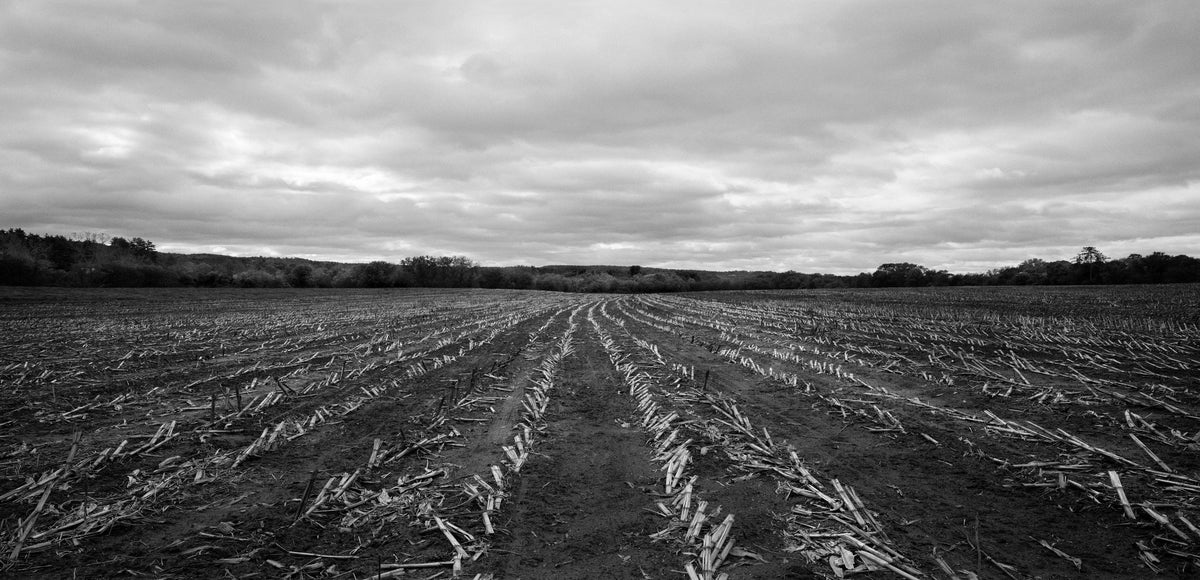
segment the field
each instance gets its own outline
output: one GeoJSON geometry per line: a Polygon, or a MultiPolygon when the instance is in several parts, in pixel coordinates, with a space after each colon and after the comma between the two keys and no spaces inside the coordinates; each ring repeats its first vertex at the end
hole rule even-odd
{"type": "Polygon", "coordinates": [[[1200,286],[906,289],[619,296],[471,290],[316,291],[0,289],[0,575],[16,578],[807,578],[1200,578],[1200,286]]]}

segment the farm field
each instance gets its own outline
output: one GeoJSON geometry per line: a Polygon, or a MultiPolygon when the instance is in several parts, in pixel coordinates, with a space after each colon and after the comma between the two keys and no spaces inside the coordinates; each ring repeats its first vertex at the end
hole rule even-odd
{"type": "Polygon", "coordinates": [[[1107,579],[1200,578],[1200,286],[957,288],[730,292],[623,296],[492,290],[89,290],[0,288],[0,575],[16,578],[732,578],[1107,579]]]}

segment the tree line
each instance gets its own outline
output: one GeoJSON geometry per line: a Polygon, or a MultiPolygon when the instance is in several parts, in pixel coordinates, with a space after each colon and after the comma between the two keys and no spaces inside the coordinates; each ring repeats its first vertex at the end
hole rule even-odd
{"type": "Polygon", "coordinates": [[[379,288],[396,287],[471,287],[620,293],[821,288],[851,288],[934,286],[1122,284],[1147,284],[1200,282],[1200,260],[1184,255],[1171,256],[1160,252],[1111,260],[1093,246],[1084,247],[1073,259],[1052,261],[1031,258],[1018,265],[976,274],[954,274],[909,263],[885,263],[873,272],[854,275],[809,274],[796,272],[721,272],[664,269],[636,266],[542,266],[484,267],[463,256],[420,256],[404,258],[399,264],[383,261],[355,264],[275,257],[236,257],[206,254],[187,255],[159,252],[153,242],[136,236],[129,239],[101,234],[44,235],[30,234],[20,229],[0,230],[0,285],[102,287],[379,288]]]}
{"type": "Polygon", "coordinates": [[[855,277],[855,285],[869,287],[981,285],[1023,285],[1152,284],[1200,282],[1200,260],[1184,255],[1172,256],[1162,252],[1155,252],[1148,255],[1134,254],[1118,259],[1110,259],[1094,246],[1084,246],[1073,259],[1050,261],[1034,258],[1026,260],[1018,265],[990,270],[982,274],[950,274],[944,271],[934,271],[915,264],[883,264],[871,275],[861,274],[855,277]]]}

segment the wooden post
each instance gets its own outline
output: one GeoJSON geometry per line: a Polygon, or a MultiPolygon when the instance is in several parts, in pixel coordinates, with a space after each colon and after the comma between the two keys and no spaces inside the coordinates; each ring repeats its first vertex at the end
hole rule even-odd
{"type": "Polygon", "coordinates": [[[708,384],[710,375],[711,369],[706,369],[704,378],[704,382],[701,390],[706,392],[707,384],[708,384]]]}
{"type": "Polygon", "coordinates": [[[240,384],[235,382],[235,393],[237,406],[239,412],[243,410],[242,404],[242,400],[240,390],[240,384]]]}

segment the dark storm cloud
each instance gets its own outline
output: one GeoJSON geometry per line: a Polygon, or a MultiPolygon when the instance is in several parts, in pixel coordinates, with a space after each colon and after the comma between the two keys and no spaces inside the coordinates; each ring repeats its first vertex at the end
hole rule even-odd
{"type": "Polygon", "coordinates": [[[0,7],[0,225],[49,232],[98,231],[147,237],[169,250],[294,255],[355,261],[434,253],[465,254],[488,263],[636,263],[680,267],[855,272],[896,260],[955,270],[980,270],[1033,257],[1068,257],[1080,245],[1097,245],[1111,255],[1134,252],[1200,253],[1199,159],[1200,155],[1200,7],[1190,2],[869,2],[650,3],[646,2],[219,2],[181,3],[15,1],[0,7]]]}

